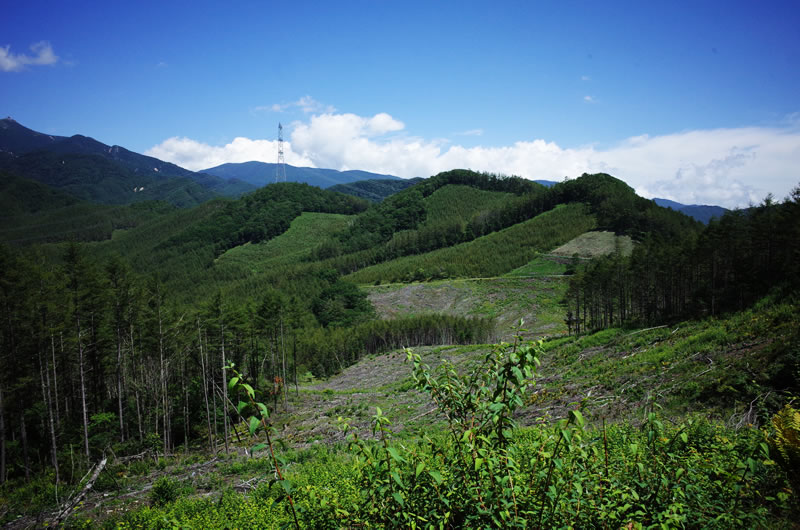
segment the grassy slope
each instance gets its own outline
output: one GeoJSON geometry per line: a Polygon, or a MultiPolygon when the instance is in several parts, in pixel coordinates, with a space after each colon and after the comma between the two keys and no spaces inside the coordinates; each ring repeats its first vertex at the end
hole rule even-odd
{"type": "Polygon", "coordinates": [[[455,218],[466,221],[479,212],[493,210],[501,207],[515,195],[508,193],[486,191],[463,185],[446,185],[425,198],[427,214],[425,225],[432,225],[455,218]]]}
{"type": "Polygon", "coordinates": [[[216,259],[214,267],[220,269],[237,269],[251,273],[258,273],[273,267],[296,263],[308,256],[309,251],[325,237],[345,228],[353,216],[334,214],[304,212],[301,216],[293,220],[289,229],[284,233],[271,240],[256,244],[247,244],[230,249],[216,259]]]}
{"type": "MultiPolygon", "coordinates": [[[[775,389],[768,384],[783,369],[787,350],[798,351],[800,310],[794,303],[772,301],[752,310],[724,318],[638,331],[614,329],[580,337],[566,337],[558,300],[567,286],[564,278],[499,278],[484,280],[458,280],[417,284],[367,287],[382,316],[433,311],[456,314],[494,316],[507,327],[519,316],[526,317],[535,333],[559,336],[546,343],[535,391],[519,418],[522,424],[533,424],[543,417],[560,418],[579,401],[586,400],[586,415],[598,422],[600,418],[636,420],[651,402],[663,407],[672,418],[693,412],[705,413],[741,426],[755,420],[754,409],[774,410],[775,389]]],[[[393,421],[392,429],[412,438],[441,424],[429,399],[411,388],[408,366],[401,351],[366,358],[326,381],[303,383],[298,394],[290,394],[289,407],[273,417],[280,439],[297,448],[342,441],[336,417],[349,416],[362,437],[371,437],[368,420],[378,405],[393,421]]],[[[559,274],[558,263],[536,254],[570,239],[561,234],[542,234],[542,218],[565,216],[581,232],[593,227],[593,218],[568,205],[516,226],[463,245],[382,264],[351,275],[355,279],[366,270],[375,275],[394,274],[399,261],[402,271],[446,265],[461,256],[467,256],[467,267],[494,267],[507,274],[559,274]],[[505,260],[498,266],[489,260],[468,262],[474,256],[512,257],[509,262],[528,261],[512,270],[505,260]]],[[[303,214],[285,234],[265,244],[237,247],[220,256],[213,268],[229,274],[249,268],[250,273],[299,260],[315,242],[315,234],[330,233],[347,223],[349,217],[325,214],[303,214]]],[[[167,468],[203,497],[270,471],[254,464],[265,460],[244,460],[239,464],[212,461],[195,477],[186,472],[188,463],[167,468]]],[[[441,347],[420,348],[424,360],[434,366],[447,357],[463,370],[474,365],[489,346],[441,347]]],[[[564,256],[608,250],[610,238],[602,235],[576,238],[560,247],[564,256]]],[[[180,212],[151,226],[163,241],[169,237],[170,224],[180,222],[180,212]]],[[[117,232],[115,242],[133,250],[146,248],[125,232],[117,232]]],[[[119,478],[126,487],[143,488],[153,477],[119,478]]],[[[146,499],[146,488],[117,504],[113,508],[127,509],[133,499],[146,499]]],[[[289,460],[320,457],[313,453],[289,451],[289,460]]],[[[340,459],[330,463],[331,469],[349,470],[348,463],[340,459]]],[[[89,513],[100,514],[111,506],[107,504],[89,513]]],[[[104,500],[100,497],[87,504],[87,510],[104,500]]]]}
{"type": "Polygon", "coordinates": [[[629,256],[633,248],[633,242],[629,236],[615,236],[612,232],[600,231],[584,233],[547,254],[539,255],[529,262],[505,274],[506,277],[528,277],[561,275],[566,272],[570,263],[576,258],[584,260],[613,253],[619,244],[622,253],[629,256]]]}
{"type": "MultiPolygon", "coordinates": [[[[644,330],[613,329],[578,337],[562,335],[545,342],[535,390],[520,415],[521,424],[534,424],[540,417],[562,418],[573,403],[586,399],[586,415],[595,418],[638,420],[651,403],[657,403],[671,417],[675,418],[691,413],[705,413],[735,426],[758,421],[750,409],[751,400],[758,398],[753,406],[755,411],[777,395],[768,380],[780,380],[780,371],[791,370],[798,354],[793,352],[800,343],[800,332],[794,324],[800,319],[800,304],[772,301],[754,309],[720,319],[682,322],[673,326],[644,330]]],[[[363,423],[363,435],[368,436],[367,421],[376,406],[381,407],[392,420],[396,432],[410,427],[412,433],[442,419],[421,415],[433,407],[428,399],[410,388],[410,367],[401,351],[386,354],[368,357],[326,381],[303,384],[286,412],[275,417],[278,425],[286,424],[286,436],[290,442],[304,446],[316,440],[335,441],[341,438],[335,427],[336,416],[350,416],[363,423]]],[[[442,346],[416,349],[427,363],[435,366],[445,357],[464,369],[480,361],[489,346],[442,346]]]]}
{"type": "Polygon", "coordinates": [[[602,256],[610,254],[614,252],[618,244],[622,255],[629,256],[633,250],[633,240],[628,236],[616,236],[613,232],[603,231],[597,231],[595,232],[587,232],[552,251],[552,255],[567,257],[577,256],[583,258],[590,258],[602,256]]]}
{"type": "Polygon", "coordinates": [[[522,223],[468,242],[419,255],[408,256],[357,271],[345,278],[358,283],[372,283],[378,281],[394,281],[415,273],[419,269],[430,272],[442,271],[450,277],[486,277],[499,276],[528,262],[539,252],[553,248],[595,227],[595,220],[582,205],[572,204],[559,207],[522,223]]]}
{"type": "Polygon", "coordinates": [[[565,333],[566,329],[564,321],[564,310],[560,303],[564,296],[568,282],[567,277],[549,277],[545,278],[512,278],[468,279],[422,283],[367,286],[369,297],[380,317],[386,319],[409,315],[436,313],[470,317],[489,317],[495,319],[498,336],[505,340],[510,340],[513,330],[521,319],[525,320],[526,336],[534,337],[565,333]]]}
{"type": "MultiPolygon", "coordinates": [[[[604,420],[630,420],[637,424],[654,402],[674,421],[687,414],[699,413],[719,418],[731,426],[745,426],[757,419],[751,410],[760,408],[775,392],[765,382],[790,350],[800,344],[800,333],[794,325],[800,316],[800,305],[769,300],[759,307],[726,318],[680,323],[670,327],[635,331],[614,329],[578,337],[563,337],[546,342],[534,390],[517,418],[521,425],[536,425],[543,418],[563,418],[576,402],[584,401],[584,417],[598,425],[604,420]]],[[[379,406],[392,421],[391,430],[411,444],[421,435],[444,429],[445,421],[436,411],[429,397],[414,389],[403,351],[366,358],[326,381],[306,381],[289,394],[289,405],[272,416],[277,438],[288,447],[279,450],[286,461],[285,474],[301,488],[324,468],[332,473],[329,479],[352,477],[352,464],[347,456],[321,446],[345,441],[337,418],[346,417],[362,438],[373,438],[369,420],[379,406]]],[[[221,457],[210,460],[189,456],[165,460],[159,471],[152,464],[135,467],[118,465],[111,471],[118,478],[101,480],[80,510],[81,517],[101,519],[146,505],[152,483],[158,475],[169,474],[183,486],[183,494],[198,500],[218,497],[228,488],[248,492],[247,481],[262,481],[271,474],[269,458],[221,457]]],[[[416,349],[428,365],[436,366],[447,358],[461,371],[478,364],[489,346],[442,346],[416,349]]],[[[212,506],[196,505],[198,513],[216,514],[212,506]]],[[[261,510],[271,511],[270,504],[260,503],[261,510]]],[[[220,521],[208,521],[208,525],[221,527],[220,521]]],[[[286,512],[273,512],[270,519],[286,512]]],[[[196,517],[191,510],[184,517],[196,517]]]]}

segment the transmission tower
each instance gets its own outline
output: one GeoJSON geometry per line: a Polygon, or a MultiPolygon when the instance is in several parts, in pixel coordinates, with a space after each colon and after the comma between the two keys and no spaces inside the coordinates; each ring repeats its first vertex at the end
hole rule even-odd
{"type": "Polygon", "coordinates": [[[276,166],[275,181],[276,183],[281,182],[285,182],[286,178],[285,163],[283,146],[282,125],[283,124],[279,123],[278,130],[278,157],[276,166]]]}

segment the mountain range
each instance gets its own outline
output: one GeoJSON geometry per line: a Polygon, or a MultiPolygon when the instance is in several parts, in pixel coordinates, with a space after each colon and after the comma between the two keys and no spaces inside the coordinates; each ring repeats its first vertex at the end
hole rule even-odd
{"type": "MultiPolygon", "coordinates": [[[[256,161],[224,164],[197,172],[188,170],[177,165],[131,151],[118,145],[110,146],[84,135],[63,136],[51,135],[28,129],[11,118],[0,120],[0,171],[35,181],[65,192],[79,199],[106,204],[128,204],[149,200],[162,200],[179,207],[193,206],[221,196],[237,197],[275,181],[277,164],[256,161]]],[[[421,179],[402,179],[396,176],[357,170],[340,171],[331,169],[292,166],[287,164],[285,168],[286,181],[303,183],[344,193],[377,202],[416,183],[421,179]]],[[[666,199],[655,198],[656,204],[681,212],[706,224],[714,217],[720,217],[727,209],[712,205],[686,205],[666,199]]],[[[558,183],[550,180],[534,180],[549,188],[558,183]]]]}
{"type": "Polygon", "coordinates": [[[223,179],[209,174],[193,172],[171,163],[130,151],[120,146],[109,146],[89,137],[78,134],[68,137],[47,135],[27,128],[10,118],[0,120],[0,170],[39,182],[66,192],[80,199],[107,204],[128,204],[145,200],[163,200],[181,207],[196,205],[219,196],[238,196],[254,189],[252,185],[237,179],[223,179]]]}
{"type": "Polygon", "coordinates": [[[689,216],[706,224],[708,224],[712,218],[721,218],[728,209],[719,206],[709,205],[685,205],[671,200],[660,198],[654,198],[654,202],[660,206],[679,211],[689,216]]]}
{"type": "MultiPolygon", "coordinates": [[[[331,169],[325,169],[306,167],[297,167],[286,164],[285,169],[286,181],[305,183],[325,189],[338,184],[346,184],[358,181],[374,179],[385,180],[404,180],[399,177],[357,170],[339,171],[331,169]]],[[[257,187],[261,187],[274,182],[276,178],[277,164],[254,161],[239,163],[228,163],[206,169],[201,172],[227,179],[238,179],[257,187]]]]}

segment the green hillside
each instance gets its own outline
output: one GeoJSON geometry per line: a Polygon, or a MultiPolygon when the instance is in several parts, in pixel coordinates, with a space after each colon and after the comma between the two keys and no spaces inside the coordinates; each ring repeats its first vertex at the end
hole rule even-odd
{"type": "Polygon", "coordinates": [[[86,203],[45,185],[6,175],[0,184],[7,209],[0,248],[0,440],[1,524],[57,526],[59,507],[84,487],[81,477],[98,473],[68,525],[114,527],[275,527],[286,524],[303,527],[599,527],[789,527],[799,514],[793,401],[800,393],[798,289],[800,285],[800,189],[782,202],[767,201],[745,212],[732,212],[706,226],[636,195],[628,185],[606,174],[586,175],[546,187],[521,179],[455,169],[427,179],[376,203],[298,183],[272,184],[238,199],[217,198],[187,209],[152,200],[125,206],[86,203]]]}
{"type": "Polygon", "coordinates": [[[430,277],[486,277],[499,276],[529,262],[537,253],[544,252],[564,243],[596,226],[594,217],[580,204],[560,207],[529,220],[469,242],[418,255],[400,258],[386,263],[365,268],[346,277],[356,283],[392,282],[414,280],[424,280],[430,277]]]}
{"type": "Polygon", "coordinates": [[[109,159],[92,154],[60,153],[39,151],[23,155],[9,160],[3,166],[7,172],[30,179],[63,191],[80,199],[105,204],[126,204],[151,200],[163,200],[180,207],[194,206],[217,196],[214,192],[185,177],[162,178],[156,173],[135,172],[109,159]]]}
{"type": "Polygon", "coordinates": [[[272,268],[302,262],[308,258],[312,249],[323,239],[346,228],[347,224],[352,220],[353,216],[338,214],[304,212],[292,221],[288,230],[272,239],[258,243],[249,243],[231,248],[222,254],[215,260],[214,267],[220,269],[239,269],[254,273],[262,272],[272,268]]]}
{"type": "Polygon", "coordinates": [[[297,183],[285,183],[267,186],[236,201],[221,199],[208,202],[193,209],[177,211],[119,235],[111,241],[97,245],[97,254],[108,256],[116,254],[126,256],[138,270],[157,274],[168,289],[185,300],[207,300],[216,290],[246,279],[259,268],[257,262],[241,268],[237,264],[237,255],[254,253],[267,262],[278,256],[275,251],[281,252],[281,259],[263,264],[269,271],[273,267],[291,263],[282,252],[287,248],[294,252],[303,247],[303,238],[326,234],[339,226],[340,217],[307,217],[299,232],[272,242],[288,230],[292,222],[304,212],[352,214],[365,208],[367,204],[359,199],[297,183]],[[264,242],[270,242],[265,246],[258,246],[264,242]],[[317,223],[327,225],[318,228],[317,223]],[[301,240],[293,240],[298,234],[301,240]]]}
{"type": "Polygon", "coordinates": [[[416,184],[424,179],[415,178],[413,179],[372,179],[360,180],[343,184],[337,184],[328,188],[332,191],[343,193],[368,200],[371,202],[380,202],[389,196],[403,190],[416,184]]]}
{"type": "Polygon", "coordinates": [[[426,212],[425,225],[430,226],[453,221],[467,222],[481,212],[487,214],[494,210],[500,209],[515,196],[511,193],[480,190],[466,185],[448,184],[438,189],[425,198],[425,206],[426,212]]]}
{"type": "Polygon", "coordinates": [[[175,208],[164,202],[147,201],[128,206],[99,205],[79,200],[73,196],[40,183],[0,171],[0,207],[3,213],[0,217],[0,242],[23,245],[62,241],[97,241],[110,239],[115,230],[131,228],[171,211],[175,208]]]}

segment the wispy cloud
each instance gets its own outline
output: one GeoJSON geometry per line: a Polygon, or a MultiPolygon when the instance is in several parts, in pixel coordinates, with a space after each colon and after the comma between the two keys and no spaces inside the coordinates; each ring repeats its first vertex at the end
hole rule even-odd
{"type": "Polygon", "coordinates": [[[583,100],[588,103],[595,103],[596,101],[596,100],[593,96],[587,95],[583,97],[583,100]]]}
{"type": "Polygon", "coordinates": [[[472,129],[463,131],[456,133],[456,135],[461,136],[481,136],[484,134],[484,130],[480,128],[475,128],[477,129],[472,129]]]}
{"type": "Polygon", "coordinates": [[[156,68],[160,69],[167,68],[169,64],[164,61],[160,61],[156,64],[156,68]]]}
{"type": "Polygon", "coordinates": [[[582,75],[581,77],[581,81],[590,81],[591,79],[591,77],[587,75],[582,75]]]}
{"type": "Polygon", "coordinates": [[[60,59],[55,54],[50,43],[46,41],[41,41],[31,45],[30,48],[34,55],[20,54],[12,53],[10,45],[4,47],[0,46],[0,70],[7,72],[14,72],[23,70],[27,65],[51,65],[56,63],[60,59]]]}
{"type": "MultiPolygon", "coordinates": [[[[385,113],[364,117],[353,114],[325,113],[294,123],[285,148],[287,164],[335,169],[359,169],[405,177],[428,176],[454,168],[468,168],[538,179],[561,180],[565,176],[575,177],[583,173],[606,172],[624,180],[645,197],[662,197],[689,204],[702,203],[734,207],[760,201],[769,191],[782,198],[799,182],[796,168],[800,166],[800,126],[796,123],[771,127],[749,127],[688,131],[658,136],[641,135],[625,139],[605,150],[590,146],[567,148],[543,139],[523,140],[501,147],[468,147],[396,133],[406,129],[402,122],[385,113]]],[[[195,170],[230,162],[256,160],[275,162],[278,146],[273,141],[239,138],[223,146],[213,146],[185,138],[169,138],[146,153],[195,170]]]]}
{"type": "Polygon", "coordinates": [[[270,105],[260,106],[256,107],[252,110],[259,111],[284,112],[292,108],[298,108],[303,112],[307,114],[316,113],[332,113],[336,112],[336,108],[330,105],[323,104],[310,96],[306,95],[293,102],[285,103],[278,103],[270,105]]]}

